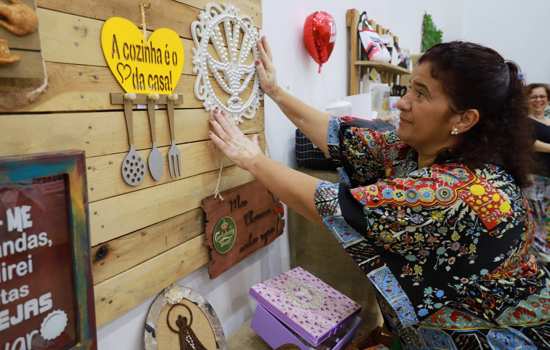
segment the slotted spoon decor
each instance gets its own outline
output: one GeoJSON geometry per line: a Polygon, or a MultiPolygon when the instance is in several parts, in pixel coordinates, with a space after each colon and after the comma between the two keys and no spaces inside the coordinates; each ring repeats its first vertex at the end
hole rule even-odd
{"type": "Polygon", "coordinates": [[[123,178],[126,183],[131,186],[137,186],[142,183],[145,173],[145,164],[143,160],[136,150],[134,145],[133,122],[133,102],[136,98],[136,94],[126,93],[128,94],[124,94],[124,114],[125,118],[129,144],[129,151],[122,163],[121,169],[123,178]]]}

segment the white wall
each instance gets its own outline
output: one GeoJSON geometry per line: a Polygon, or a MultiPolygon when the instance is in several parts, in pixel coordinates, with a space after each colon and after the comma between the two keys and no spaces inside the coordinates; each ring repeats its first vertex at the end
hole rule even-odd
{"type": "MultiPolygon", "coordinates": [[[[369,15],[401,37],[401,46],[414,52],[419,50],[422,16],[425,10],[432,14],[436,23],[444,32],[446,41],[455,39],[460,35],[461,6],[448,3],[444,5],[439,0],[419,0],[415,1],[399,0],[368,2],[356,0],[339,1],[321,0],[263,0],[263,31],[271,43],[280,84],[308,103],[321,108],[329,102],[346,95],[347,85],[347,43],[345,21],[345,13],[348,8],[364,9],[368,4],[369,15]],[[335,17],[337,25],[337,42],[331,58],[323,68],[322,74],[317,74],[317,66],[307,55],[302,43],[302,29],[305,18],[314,10],[326,10],[335,17]]],[[[271,277],[290,268],[287,232],[268,247],[243,261],[237,266],[214,280],[209,280],[206,268],[201,269],[180,281],[180,285],[191,287],[206,296],[213,306],[222,322],[226,334],[230,335],[252,316],[253,304],[248,295],[248,289],[253,284],[271,277]]],[[[98,330],[98,344],[100,350],[134,350],[142,348],[143,324],[152,298],[127,314],[98,330]]],[[[267,97],[265,107],[267,137],[271,157],[288,165],[294,162],[293,149],[294,145],[293,136],[294,129],[267,97]]]]}
{"type": "MultiPolygon", "coordinates": [[[[347,9],[367,10],[369,16],[385,27],[390,28],[394,34],[400,37],[400,45],[414,53],[420,51],[422,17],[426,11],[432,15],[435,23],[444,33],[444,40],[455,40],[460,38],[462,33],[462,1],[417,0],[413,1],[403,0],[366,1],[362,0],[319,0],[315,1],[303,0],[263,0],[263,32],[267,37],[272,49],[280,85],[307,103],[321,109],[331,102],[347,95],[347,68],[348,64],[347,35],[345,16],[347,9]],[[337,36],[334,50],[328,62],[323,66],[321,75],[317,73],[317,65],[308,55],[303,45],[303,24],[307,16],[317,10],[322,10],[331,13],[335,19],[337,28],[337,36]]],[[[268,97],[265,104],[267,138],[273,158],[280,160],[287,164],[294,164],[294,127],[281,113],[268,97]]]]}
{"type": "Polygon", "coordinates": [[[493,48],[503,55],[506,59],[512,60],[519,64],[528,82],[541,82],[550,83],[550,48],[548,36],[550,32],[548,24],[550,17],[550,1],[546,0],[511,1],[491,0],[478,1],[474,0],[464,0],[463,29],[462,37],[466,40],[476,42],[493,48]]]}

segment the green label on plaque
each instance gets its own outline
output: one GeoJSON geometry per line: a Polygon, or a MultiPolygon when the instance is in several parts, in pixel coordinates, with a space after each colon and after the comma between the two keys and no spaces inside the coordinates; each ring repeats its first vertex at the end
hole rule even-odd
{"type": "Polygon", "coordinates": [[[234,245],[236,240],[237,232],[236,224],[232,217],[227,216],[222,218],[218,221],[214,227],[213,234],[213,244],[216,251],[221,254],[224,254],[228,252],[232,249],[234,245]]]}

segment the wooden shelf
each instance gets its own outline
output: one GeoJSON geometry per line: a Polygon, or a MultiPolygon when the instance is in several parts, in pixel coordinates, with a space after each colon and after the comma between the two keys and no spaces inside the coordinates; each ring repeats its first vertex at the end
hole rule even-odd
{"type": "Polygon", "coordinates": [[[382,82],[387,83],[395,83],[398,81],[398,77],[410,74],[410,71],[401,67],[391,64],[361,60],[357,60],[360,56],[361,46],[357,33],[357,29],[360,15],[360,12],[356,9],[349,9],[346,13],[346,22],[349,45],[349,68],[348,95],[355,95],[359,93],[359,84],[362,75],[367,74],[371,68],[376,69],[380,74],[382,82]]]}
{"type": "Polygon", "coordinates": [[[359,66],[361,66],[374,68],[380,71],[383,71],[395,74],[410,74],[410,70],[398,66],[387,63],[380,62],[366,61],[355,61],[354,65],[359,66]]]}

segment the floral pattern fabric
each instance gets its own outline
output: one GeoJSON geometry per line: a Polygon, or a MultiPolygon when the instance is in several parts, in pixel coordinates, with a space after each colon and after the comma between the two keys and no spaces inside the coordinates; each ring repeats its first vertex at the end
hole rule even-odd
{"type": "Polygon", "coordinates": [[[458,348],[479,348],[504,349],[503,344],[520,344],[525,348],[541,348],[541,343],[532,335],[547,332],[546,325],[550,317],[550,305],[548,273],[529,253],[535,226],[529,215],[527,201],[511,176],[499,166],[489,164],[472,170],[456,159],[441,157],[430,167],[418,168],[415,151],[400,141],[395,132],[379,132],[354,126],[353,118],[331,118],[329,123],[328,140],[329,152],[347,177],[346,184],[319,183],[315,197],[316,206],[323,220],[378,289],[380,305],[389,324],[400,337],[405,348],[416,349],[430,348],[427,343],[452,344],[458,348]],[[438,332],[426,331],[421,329],[437,329],[438,332]]]}
{"type": "Polygon", "coordinates": [[[536,253],[545,264],[550,264],[550,178],[548,177],[537,175],[532,175],[532,184],[526,191],[527,198],[529,199],[531,211],[536,223],[536,230],[534,244],[533,246],[536,253]]]}

